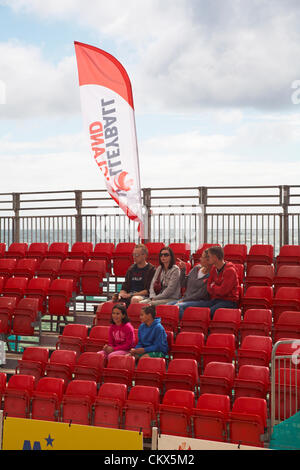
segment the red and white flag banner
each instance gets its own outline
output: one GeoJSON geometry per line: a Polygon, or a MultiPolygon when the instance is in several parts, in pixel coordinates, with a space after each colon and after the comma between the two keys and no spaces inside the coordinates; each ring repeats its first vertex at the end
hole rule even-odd
{"type": "Polygon", "coordinates": [[[114,200],[130,219],[139,223],[138,229],[140,237],[144,239],[143,228],[143,220],[139,165],[133,99],[131,84],[127,72],[115,57],[100,49],[83,43],[74,42],[77,62],[82,110],[84,122],[88,137],[91,154],[104,178],[107,190],[114,200]]]}

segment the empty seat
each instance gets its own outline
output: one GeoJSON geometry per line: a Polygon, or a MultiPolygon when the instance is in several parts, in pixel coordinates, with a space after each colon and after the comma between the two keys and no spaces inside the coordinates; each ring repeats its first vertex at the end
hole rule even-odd
{"type": "Polygon", "coordinates": [[[31,243],[26,254],[27,259],[28,258],[34,258],[38,260],[40,262],[47,256],[48,248],[48,243],[43,243],[37,242],[39,243],[31,243]]]}
{"type": "Polygon", "coordinates": [[[281,314],[277,322],[274,326],[274,340],[275,342],[284,337],[288,337],[298,339],[300,339],[300,311],[285,311],[281,313],[281,314]]]}
{"type": "Polygon", "coordinates": [[[246,289],[251,286],[272,286],[274,281],[275,274],[273,265],[253,265],[247,272],[245,280],[245,287],[246,289]]]}
{"type": "MultiPolygon", "coordinates": [[[[6,389],[7,381],[7,374],[3,372],[0,372],[0,402],[2,405],[2,398],[6,389]]],[[[1,407],[2,409],[2,406],[1,407]]]]}
{"type": "Polygon", "coordinates": [[[105,263],[106,273],[111,274],[112,268],[112,258],[115,246],[114,247],[114,243],[107,243],[101,242],[103,243],[97,243],[94,248],[94,251],[90,254],[90,258],[93,260],[103,260],[105,263]]]}
{"type": "Polygon", "coordinates": [[[172,331],[176,334],[178,332],[179,322],[179,307],[176,305],[157,305],[156,308],[156,317],[160,317],[161,318],[161,322],[165,330],[172,331]]]}
{"type": "Polygon", "coordinates": [[[62,260],[58,258],[50,258],[46,257],[48,258],[43,259],[38,267],[36,272],[36,276],[40,278],[49,278],[52,280],[56,279],[58,277],[58,273],[62,262],[62,260]]]}
{"type": "Polygon", "coordinates": [[[291,265],[281,265],[278,270],[274,278],[274,287],[275,295],[278,288],[282,287],[300,287],[300,265],[295,266],[291,265]]]}
{"type": "Polygon", "coordinates": [[[191,437],[192,434],[191,429],[191,415],[192,411],[195,407],[195,397],[193,392],[189,390],[173,390],[175,389],[166,391],[162,403],[159,407],[159,432],[162,434],[176,435],[186,437],[191,437]]]}
{"type": "Polygon", "coordinates": [[[244,264],[238,263],[234,263],[234,266],[236,270],[240,286],[241,285],[244,283],[245,269],[244,264]]]}
{"type": "Polygon", "coordinates": [[[96,352],[83,352],[79,357],[77,362],[74,368],[74,378],[78,380],[89,380],[97,382],[95,383],[100,383],[102,376],[102,371],[105,366],[106,362],[106,358],[103,354],[99,354],[96,352]]]}
{"type": "Polygon", "coordinates": [[[109,338],[109,331],[110,327],[108,326],[97,325],[92,327],[88,336],[85,341],[85,351],[92,352],[97,352],[102,350],[104,345],[108,344],[109,338]]]}
{"type": "Polygon", "coordinates": [[[135,367],[135,359],[133,356],[125,355],[116,355],[108,358],[107,367],[103,371],[102,376],[103,378],[103,382],[119,383],[123,383],[129,387],[130,387],[132,383],[132,379],[135,367]]]}
{"type": "Polygon", "coordinates": [[[276,292],[273,301],[273,315],[274,323],[276,324],[280,316],[283,311],[300,311],[300,287],[280,287],[276,292]]]}
{"type": "Polygon", "coordinates": [[[72,245],[71,250],[68,254],[68,258],[73,259],[79,259],[83,261],[83,263],[86,263],[90,257],[91,252],[92,254],[93,248],[93,243],[89,242],[76,242],[72,245]]]}
{"type": "Polygon", "coordinates": [[[282,265],[300,265],[300,245],[284,245],[280,247],[279,255],[276,257],[276,261],[277,273],[279,268],[282,265]]]}
{"type": "Polygon", "coordinates": [[[39,304],[38,305],[39,311],[44,315],[47,310],[47,298],[49,287],[52,279],[44,277],[45,278],[32,278],[28,283],[24,291],[24,294],[26,298],[38,299],[39,304]]]}
{"type": "Polygon", "coordinates": [[[203,307],[187,307],[184,311],[183,316],[180,322],[180,331],[187,331],[202,332],[206,336],[208,332],[208,329],[210,321],[210,309],[203,307]]]}
{"type": "Polygon", "coordinates": [[[137,244],[129,242],[125,243],[122,242],[117,244],[113,253],[113,272],[116,277],[124,277],[128,269],[133,263],[133,251],[136,245],[137,244]]]}
{"type": "Polygon", "coordinates": [[[236,337],[232,334],[217,333],[213,333],[208,336],[206,343],[202,349],[203,363],[203,370],[206,366],[209,362],[227,362],[231,363],[235,360],[236,346],[236,337]]]}
{"type": "Polygon", "coordinates": [[[162,391],[163,383],[164,376],[166,372],[166,362],[165,358],[141,357],[138,362],[135,370],[133,376],[134,385],[153,386],[159,388],[160,391],[162,391]]]}
{"type": "Polygon", "coordinates": [[[85,296],[95,296],[103,294],[103,277],[105,276],[106,272],[105,262],[98,260],[90,260],[86,262],[80,275],[81,285],[81,293],[85,296]]]}
{"type": "Polygon", "coordinates": [[[235,367],[232,363],[214,362],[209,362],[206,366],[202,375],[201,374],[199,379],[200,383],[200,395],[207,393],[212,394],[216,393],[216,394],[232,396],[232,390],[234,382],[235,376],[235,367]]]}
{"type": "Polygon", "coordinates": [[[98,325],[103,326],[107,326],[111,324],[111,320],[112,310],[115,304],[117,303],[110,301],[108,301],[98,305],[96,312],[95,320],[95,324],[98,325]]]}
{"type": "Polygon", "coordinates": [[[260,398],[246,397],[240,397],[234,401],[232,409],[228,416],[230,442],[247,445],[263,447],[264,445],[264,440],[263,436],[267,425],[267,407],[266,400],[260,398]]]}
{"type": "Polygon", "coordinates": [[[13,312],[12,319],[12,323],[11,332],[16,335],[29,336],[34,336],[34,331],[35,325],[39,325],[38,324],[41,318],[39,311],[39,300],[35,298],[22,298],[18,303],[13,312]]]}
{"type": "Polygon", "coordinates": [[[226,244],[224,247],[224,259],[231,262],[244,264],[246,260],[247,254],[247,245],[245,244],[226,244]]]}
{"type": "Polygon", "coordinates": [[[273,245],[269,244],[255,244],[250,247],[246,260],[247,264],[247,273],[252,265],[263,264],[273,264],[274,258],[274,249],[273,245]]]}
{"type": "Polygon", "coordinates": [[[242,396],[245,396],[266,399],[267,393],[269,392],[270,382],[270,371],[268,367],[262,366],[248,365],[244,365],[239,368],[238,374],[234,382],[234,398],[236,399],[242,396]]]}
{"type": "Polygon", "coordinates": [[[73,286],[73,281],[70,279],[54,279],[48,289],[48,314],[58,316],[66,316],[69,312],[70,302],[72,298],[73,286]]]}
{"type": "Polygon", "coordinates": [[[24,258],[26,255],[28,248],[28,244],[26,243],[20,243],[14,242],[13,244],[12,242],[5,253],[5,257],[8,258],[13,258],[17,259],[24,258]]]}
{"type": "Polygon", "coordinates": [[[94,403],[94,412],[93,425],[108,428],[120,428],[122,424],[122,415],[123,407],[124,403],[127,398],[127,385],[118,383],[105,383],[100,386],[99,391],[94,403]]]}
{"type": "Polygon", "coordinates": [[[218,333],[233,334],[237,336],[239,331],[241,320],[241,309],[220,308],[215,311],[214,316],[209,325],[210,334],[214,333],[218,333]]]}
{"type": "Polygon", "coordinates": [[[84,351],[85,344],[88,334],[88,326],[83,324],[68,324],[64,327],[63,334],[59,336],[56,345],[56,349],[73,350],[79,355],[84,351]]]}
{"type": "Polygon", "coordinates": [[[198,385],[199,381],[198,370],[198,365],[196,360],[192,359],[174,359],[169,362],[168,368],[163,380],[165,392],[172,389],[190,390],[194,392],[198,393],[198,385]]]}
{"type": "Polygon", "coordinates": [[[6,334],[10,333],[11,329],[12,316],[17,303],[17,299],[14,297],[0,297],[0,332],[4,334],[6,334]]]}
{"type": "Polygon", "coordinates": [[[273,290],[271,286],[251,286],[247,288],[247,289],[244,295],[242,295],[241,302],[241,306],[244,312],[249,309],[272,309],[273,297],[273,290]]]}
{"type": "Polygon", "coordinates": [[[90,425],[92,417],[92,406],[95,400],[97,393],[97,385],[95,381],[79,380],[72,380],[68,385],[65,393],[62,399],[62,422],[70,422],[83,425],[90,425]]]}
{"type": "Polygon", "coordinates": [[[275,408],[275,418],[278,419],[284,420],[288,418],[298,412],[300,408],[300,371],[296,367],[291,371],[288,367],[282,368],[275,368],[275,398],[274,402],[275,408]]]}
{"type": "Polygon", "coordinates": [[[191,418],[193,425],[194,437],[200,439],[219,441],[227,441],[227,420],[230,409],[230,399],[228,395],[213,393],[215,394],[205,393],[199,397],[196,408],[193,409],[191,413],[191,418]]]}
{"type": "Polygon", "coordinates": [[[175,341],[171,347],[171,355],[173,359],[194,359],[198,362],[201,362],[201,355],[202,349],[204,345],[204,334],[201,332],[193,332],[181,331],[176,337],[175,341]]]}
{"type": "Polygon", "coordinates": [[[62,260],[66,259],[68,255],[69,249],[69,244],[65,242],[53,242],[49,247],[48,253],[47,254],[47,258],[58,258],[62,260]]]}
{"type": "Polygon", "coordinates": [[[15,370],[16,374],[30,375],[35,377],[37,382],[41,377],[43,377],[45,372],[45,368],[49,358],[49,349],[41,347],[27,347],[24,351],[22,355],[22,359],[18,360],[18,363],[15,370]]]}
{"type": "Polygon", "coordinates": [[[82,271],[84,263],[82,259],[65,259],[62,263],[59,270],[58,275],[60,279],[69,279],[73,281],[73,291],[77,294],[81,293],[80,292],[80,275],[82,271]]]}
{"type": "Polygon", "coordinates": [[[24,293],[28,283],[28,278],[26,277],[12,277],[7,280],[7,281],[3,289],[2,294],[5,296],[11,297],[15,297],[18,302],[24,295],[24,293]]]}
{"type": "Polygon", "coordinates": [[[0,261],[0,276],[4,278],[5,280],[11,277],[13,274],[14,269],[17,263],[17,259],[11,258],[12,259],[1,258],[0,261]]]}
{"type": "Polygon", "coordinates": [[[272,329],[272,311],[269,309],[248,309],[245,313],[242,321],[240,325],[240,337],[242,342],[246,335],[251,335],[270,336],[272,329]]]}
{"type": "Polygon", "coordinates": [[[300,345],[299,340],[292,338],[283,337],[278,340],[281,343],[276,346],[275,357],[275,370],[278,368],[297,369],[299,360],[299,349],[300,345]]]}
{"type": "Polygon", "coordinates": [[[11,417],[29,418],[30,410],[30,402],[32,394],[35,384],[35,378],[31,375],[25,375],[18,374],[10,377],[8,381],[6,389],[4,393],[4,408],[3,406],[4,415],[11,417]]]}
{"type": "Polygon", "coordinates": [[[61,402],[63,395],[64,383],[63,379],[51,377],[42,377],[38,382],[36,388],[32,394],[32,419],[36,419],[46,421],[60,421],[60,412],[61,402]]]}
{"type": "Polygon", "coordinates": [[[6,243],[0,243],[0,256],[1,258],[4,257],[6,249],[6,243]]]}
{"type": "Polygon", "coordinates": [[[64,386],[65,389],[69,381],[72,380],[74,368],[76,364],[76,352],[69,350],[55,350],[51,355],[49,360],[45,367],[45,374],[49,377],[55,377],[64,379],[64,386]]]}
{"type": "Polygon", "coordinates": [[[159,254],[161,249],[165,247],[165,244],[161,242],[149,242],[145,244],[148,250],[148,254],[147,261],[156,267],[160,266],[159,265],[159,254]]]}
{"type": "Polygon", "coordinates": [[[272,347],[272,338],[270,337],[251,335],[247,335],[242,342],[240,347],[237,352],[239,369],[243,365],[256,365],[268,367],[271,359],[272,347]]]}
{"type": "Polygon", "coordinates": [[[144,439],[152,437],[152,427],[157,425],[157,413],[160,401],[160,396],[159,389],[156,387],[135,385],[137,386],[132,387],[128,395],[128,398],[124,405],[124,429],[135,431],[142,431],[144,439]]]}
{"type": "Polygon", "coordinates": [[[181,260],[186,262],[190,260],[191,251],[191,247],[189,243],[171,243],[170,242],[169,247],[173,251],[175,258],[180,258],[181,260]]]}

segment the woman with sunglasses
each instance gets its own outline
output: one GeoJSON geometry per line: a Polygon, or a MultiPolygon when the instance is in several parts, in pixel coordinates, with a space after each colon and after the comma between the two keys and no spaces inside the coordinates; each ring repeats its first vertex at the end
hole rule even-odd
{"type": "Polygon", "coordinates": [[[160,251],[159,256],[159,265],[156,270],[151,283],[149,293],[149,298],[144,299],[141,303],[146,303],[152,305],[166,304],[178,300],[180,297],[181,292],[180,281],[180,270],[176,263],[174,254],[171,248],[167,247],[163,247],[160,251]]]}

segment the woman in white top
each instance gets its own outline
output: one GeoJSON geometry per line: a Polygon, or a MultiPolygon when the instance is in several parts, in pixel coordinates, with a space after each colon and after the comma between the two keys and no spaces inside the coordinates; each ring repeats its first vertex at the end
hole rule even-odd
{"type": "Polygon", "coordinates": [[[145,303],[153,305],[167,304],[168,303],[177,301],[181,297],[180,274],[180,270],[176,263],[174,254],[171,248],[167,247],[163,247],[160,251],[159,256],[159,265],[156,270],[151,283],[149,293],[149,298],[144,299],[141,303],[145,303]]]}

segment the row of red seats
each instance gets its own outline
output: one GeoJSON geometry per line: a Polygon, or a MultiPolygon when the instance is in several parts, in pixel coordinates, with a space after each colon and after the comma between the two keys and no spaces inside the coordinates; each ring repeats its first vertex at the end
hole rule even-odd
{"type": "Polygon", "coordinates": [[[83,260],[79,260],[68,259],[62,260],[55,258],[46,258],[40,262],[36,259],[32,258],[21,258],[18,260],[12,258],[8,259],[0,259],[0,278],[4,278],[1,282],[0,286],[5,287],[6,281],[12,277],[24,277],[31,279],[35,277],[42,278],[48,278],[51,280],[58,279],[71,279],[73,282],[73,291],[78,295],[103,295],[103,279],[106,275],[105,261],[101,260],[91,260],[84,263],[83,260]]]}
{"type": "MultiPolygon", "coordinates": [[[[2,393],[4,397],[3,409],[6,416],[11,416],[54,421],[70,422],[78,424],[120,428],[138,431],[142,430],[145,438],[152,437],[152,426],[158,426],[160,433],[252,445],[263,446],[262,435],[266,431],[267,421],[267,408],[265,399],[241,397],[236,400],[231,410],[229,397],[225,395],[209,394],[201,395],[196,404],[193,392],[173,389],[168,391],[160,404],[159,390],[155,387],[133,386],[129,392],[125,384],[108,383],[101,385],[97,393],[97,382],[89,381],[75,380],[69,383],[64,392],[63,379],[46,377],[41,379],[35,389],[35,380],[33,376],[27,375],[15,375],[10,378],[6,386],[3,386],[2,393]]],[[[1,373],[2,385],[6,378],[1,373]]]]}

